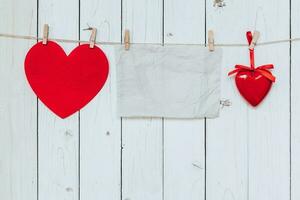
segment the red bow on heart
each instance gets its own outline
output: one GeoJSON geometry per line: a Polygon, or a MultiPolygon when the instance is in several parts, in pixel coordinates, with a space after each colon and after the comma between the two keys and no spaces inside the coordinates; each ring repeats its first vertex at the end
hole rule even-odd
{"type": "MultiPolygon", "coordinates": [[[[228,74],[228,76],[236,74],[235,80],[238,89],[241,94],[252,106],[256,106],[262,101],[269,91],[273,82],[275,82],[275,78],[269,70],[274,68],[273,64],[268,64],[257,67],[255,67],[254,60],[254,49],[249,49],[250,61],[250,67],[242,65],[236,65],[234,70],[230,71],[228,74]]],[[[251,43],[253,38],[252,34],[249,30],[246,34],[249,46],[251,43]]]]}

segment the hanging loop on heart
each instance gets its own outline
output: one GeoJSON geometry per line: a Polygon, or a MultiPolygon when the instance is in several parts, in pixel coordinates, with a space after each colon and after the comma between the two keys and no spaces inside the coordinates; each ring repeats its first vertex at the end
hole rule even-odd
{"type": "MultiPolygon", "coordinates": [[[[260,66],[256,68],[255,66],[254,57],[254,48],[249,48],[250,67],[248,66],[240,65],[236,65],[234,70],[230,71],[228,74],[228,76],[238,73],[242,71],[248,71],[257,72],[269,80],[273,82],[275,82],[276,79],[269,70],[274,68],[273,64],[268,64],[260,66]]],[[[250,45],[253,39],[253,36],[250,30],[246,32],[246,37],[249,45],[250,45]]]]}
{"type": "MultiPolygon", "coordinates": [[[[253,49],[249,48],[250,62],[250,67],[253,71],[255,69],[254,58],[254,47],[253,49]]],[[[247,31],[246,33],[247,41],[248,39],[248,44],[250,45],[253,39],[253,37],[251,31],[247,31]]]]}

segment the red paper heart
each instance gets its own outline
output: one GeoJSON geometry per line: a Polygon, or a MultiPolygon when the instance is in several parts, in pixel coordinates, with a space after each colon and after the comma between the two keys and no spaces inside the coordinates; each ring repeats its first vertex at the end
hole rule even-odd
{"type": "MultiPolygon", "coordinates": [[[[236,84],[236,85],[241,95],[253,106],[257,106],[264,98],[268,93],[270,90],[272,84],[272,80],[268,79],[260,73],[256,71],[241,71],[236,74],[235,80],[236,84]]],[[[266,71],[266,73],[270,73],[271,74],[270,72],[266,71]]]]}
{"type": "Polygon", "coordinates": [[[90,48],[88,44],[79,45],[67,56],[63,49],[56,43],[49,40],[45,46],[40,42],[33,46],[26,55],[25,64],[25,71],[27,79],[31,87],[40,100],[51,110],[61,118],[66,118],[82,108],[96,96],[105,83],[108,75],[109,67],[108,61],[102,50],[98,47],[90,48]]]}

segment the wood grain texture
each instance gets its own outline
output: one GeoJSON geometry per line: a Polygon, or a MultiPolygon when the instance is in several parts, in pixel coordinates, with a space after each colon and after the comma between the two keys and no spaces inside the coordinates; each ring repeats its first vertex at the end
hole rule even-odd
{"type": "MultiPolygon", "coordinates": [[[[23,65],[26,52],[36,41],[0,38],[0,199],[15,200],[92,200],[97,199],[120,200],[280,200],[300,200],[299,184],[300,174],[300,140],[298,123],[300,111],[298,103],[300,98],[298,77],[300,72],[299,42],[293,42],[290,56],[289,43],[285,43],[256,47],[256,65],[274,63],[275,68],[273,72],[277,79],[270,93],[260,106],[256,108],[249,107],[238,93],[233,79],[226,75],[236,64],[249,64],[248,51],[246,47],[224,47],[223,52],[222,79],[222,99],[229,99],[233,105],[221,109],[220,118],[207,120],[206,127],[204,120],[184,120],[149,118],[134,119],[128,118],[122,120],[115,116],[115,87],[116,82],[114,56],[112,46],[101,46],[110,60],[110,73],[108,81],[98,96],[79,113],[63,120],[57,117],[41,103],[37,101],[24,76],[23,65]]],[[[204,43],[206,31],[213,28],[216,43],[246,43],[245,31],[258,29],[262,34],[258,42],[290,38],[289,1],[271,0],[236,1],[225,0],[226,6],[222,8],[213,8],[213,0],[200,1],[196,0],[53,0],[2,0],[0,4],[0,32],[21,35],[36,35],[37,19],[39,35],[41,37],[43,24],[47,22],[50,26],[49,37],[89,40],[90,32],[81,30],[89,26],[96,27],[98,31],[97,41],[107,41],[120,42],[123,31],[129,28],[132,42],[149,43],[204,43]]],[[[291,37],[300,37],[299,12],[300,1],[291,0],[291,37]]],[[[77,44],[61,43],[68,54],[77,44]]]]}
{"type": "MultiPolygon", "coordinates": [[[[0,134],[0,199],[18,200],[27,199],[37,200],[37,150],[36,139],[37,135],[36,98],[25,78],[23,64],[27,50],[36,42],[34,41],[18,40],[3,38],[0,39],[0,134]]],[[[0,32],[14,34],[36,35],[37,10],[36,7],[36,1],[32,0],[27,1],[24,5],[22,0],[2,0],[0,4],[0,32]],[[16,7],[15,5],[23,5],[16,7]]]]}
{"type": "MultiPolygon", "coordinates": [[[[79,199],[79,168],[78,170],[79,162],[78,158],[79,144],[79,121],[77,113],[63,120],[58,117],[54,114],[39,101],[39,119],[38,117],[39,128],[39,199],[48,200],[75,200],[79,199]]],[[[67,0],[63,1],[57,0],[39,0],[39,28],[41,29],[45,23],[49,24],[49,37],[55,37],[73,39],[79,39],[78,35],[79,31],[79,0],[67,0]]],[[[77,44],[69,44],[59,43],[65,50],[68,54],[77,44]]]]}
{"type": "MultiPolygon", "coordinates": [[[[116,116],[116,79],[113,46],[99,46],[106,54],[110,63],[110,69],[109,76],[105,85],[97,96],[81,111],[80,118],[80,178],[81,200],[90,200],[103,199],[116,200],[120,199],[121,185],[120,169],[121,165],[121,122],[120,118],[116,116]]],[[[104,1],[92,0],[81,1],[81,13],[80,17],[81,26],[80,31],[88,25],[97,28],[97,41],[109,41],[120,42],[121,34],[121,5],[119,0],[104,1]]],[[[91,33],[90,31],[81,31],[81,39],[88,40],[91,33]]]]}
{"type": "MultiPolygon", "coordinates": [[[[299,155],[300,151],[300,134],[299,136],[300,128],[299,124],[300,120],[300,106],[299,102],[300,98],[300,92],[299,88],[300,84],[299,78],[300,72],[299,63],[300,65],[300,58],[299,54],[300,48],[300,42],[294,42],[291,46],[291,73],[290,71],[291,77],[291,88],[290,86],[291,94],[291,200],[295,200],[300,199],[300,192],[299,188],[300,182],[300,159],[299,155]]],[[[300,2],[296,0],[291,0],[291,37],[300,37],[300,18],[299,20],[300,15],[299,10],[300,2]]]]}
{"type": "Polygon", "coordinates": [[[205,42],[205,1],[187,0],[188,1],[172,0],[164,0],[164,40],[166,44],[171,43],[197,44],[205,42]]]}
{"type": "MultiPolygon", "coordinates": [[[[277,77],[277,80],[268,96],[257,109],[247,105],[237,92],[234,81],[225,76],[236,64],[248,64],[249,60],[247,48],[227,48],[224,52],[224,60],[222,80],[222,97],[230,99],[232,106],[224,109],[219,120],[209,120],[207,127],[207,199],[247,199],[254,200],[272,199],[276,200],[283,199],[289,199],[289,178],[289,128],[289,43],[256,47],[256,65],[274,63],[275,67],[274,73],[277,77]]],[[[278,0],[274,1],[258,1],[238,1],[232,2],[222,9],[213,8],[211,4],[207,4],[207,28],[216,30],[216,43],[246,43],[245,31],[258,29],[261,33],[260,41],[276,40],[289,37],[289,4],[278,0]]]]}
{"type": "Polygon", "coordinates": [[[122,145],[123,149],[122,170],[122,196],[124,200],[146,199],[144,200],[156,199],[160,200],[163,199],[162,170],[162,125],[161,120],[155,119],[151,119],[147,120],[143,119],[123,119],[122,133],[123,135],[122,145]]]}
{"type": "MultiPolygon", "coordinates": [[[[146,200],[163,200],[163,179],[162,175],[163,171],[162,163],[163,165],[162,132],[162,119],[134,119],[122,119],[122,146],[123,150],[122,163],[122,200],[137,200],[141,199],[146,200]]],[[[149,1],[145,0],[123,0],[123,9],[122,13],[123,19],[123,31],[129,29],[132,42],[141,42],[158,43],[162,42],[162,0],[153,0],[149,1]]]]}
{"type": "Polygon", "coordinates": [[[198,200],[205,200],[205,160],[204,137],[204,120],[178,120],[164,119],[164,135],[165,133],[164,142],[164,200],[181,200],[185,199],[198,200]]]}
{"type": "MultiPolygon", "coordinates": [[[[165,119],[164,122],[164,199],[167,200],[183,200],[181,199],[200,200],[205,199],[205,150],[204,146],[205,138],[205,131],[204,120],[185,120],[165,119]]],[[[205,1],[191,0],[184,1],[176,0],[165,0],[164,13],[164,40],[166,44],[171,43],[191,43],[196,44],[205,42],[205,1]]]]}

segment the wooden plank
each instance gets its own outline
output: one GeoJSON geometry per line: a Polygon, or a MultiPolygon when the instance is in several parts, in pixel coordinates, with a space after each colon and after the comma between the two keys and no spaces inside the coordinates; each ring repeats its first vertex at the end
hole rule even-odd
{"type": "MultiPolygon", "coordinates": [[[[61,119],[54,114],[39,101],[39,114],[38,118],[39,128],[39,199],[48,200],[59,199],[68,200],[74,200],[79,199],[79,181],[78,170],[79,163],[78,159],[79,143],[79,119],[77,113],[66,119],[61,119]]],[[[58,38],[75,39],[79,39],[78,35],[79,21],[78,22],[79,15],[78,0],[68,0],[64,1],[56,0],[39,0],[39,30],[45,23],[49,24],[49,37],[58,38]]],[[[59,43],[65,50],[67,54],[77,45],[73,44],[59,43]]],[[[43,31],[39,31],[40,37],[43,31]]]]}
{"type": "MultiPolygon", "coordinates": [[[[131,200],[139,200],[137,199],[150,200],[154,199],[159,200],[163,200],[162,169],[162,119],[128,119],[130,118],[122,120],[122,175],[122,199],[131,200]]],[[[144,0],[124,0],[122,13],[123,19],[123,30],[130,29],[131,42],[141,42],[158,43],[162,42],[162,0],[154,0],[150,1],[144,0]]]]}
{"type": "Polygon", "coordinates": [[[205,198],[204,194],[205,188],[205,164],[204,133],[204,120],[177,120],[165,119],[164,128],[164,132],[165,136],[164,141],[164,188],[164,200],[190,199],[192,200],[197,199],[204,200],[205,198]]]}
{"type": "Polygon", "coordinates": [[[205,2],[203,1],[189,0],[185,1],[175,0],[165,0],[164,7],[164,39],[166,44],[171,43],[182,43],[186,44],[191,43],[189,44],[205,43],[205,2]]]}
{"type": "MultiPolygon", "coordinates": [[[[80,118],[80,180],[81,200],[105,199],[116,200],[120,199],[120,194],[121,190],[120,186],[121,176],[120,170],[121,164],[121,122],[120,118],[116,116],[115,106],[116,97],[115,93],[116,88],[115,71],[115,67],[113,53],[113,46],[103,46],[99,46],[105,51],[110,63],[110,71],[108,79],[104,87],[91,103],[81,111],[80,118]]],[[[120,42],[121,34],[121,5],[119,0],[102,1],[92,0],[81,1],[81,13],[80,18],[81,26],[80,31],[88,25],[97,28],[97,41],[109,41],[120,42]]],[[[89,40],[91,31],[81,31],[81,38],[84,40],[89,40]]]]}
{"type": "MultiPolygon", "coordinates": [[[[299,103],[300,97],[299,86],[300,82],[298,76],[300,75],[300,71],[299,67],[300,61],[299,53],[300,47],[300,42],[293,42],[291,46],[291,67],[290,71],[291,77],[291,88],[290,86],[291,94],[291,200],[295,200],[300,199],[300,193],[299,188],[300,182],[299,177],[300,179],[300,161],[299,157],[300,149],[300,138],[299,133],[300,129],[299,125],[300,113],[300,107],[299,103]]],[[[291,38],[299,37],[300,35],[299,18],[300,14],[297,8],[300,6],[300,2],[293,0],[291,3],[291,38]]]]}
{"type": "MultiPolygon", "coordinates": [[[[237,64],[249,64],[248,48],[224,48],[224,53],[222,81],[222,98],[231,100],[232,106],[228,108],[224,108],[219,119],[215,120],[209,120],[207,126],[207,199],[248,199],[252,200],[263,199],[289,199],[289,127],[289,74],[289,43],[256,47],[256,62],[258,66],[267,63],[272,63],[276,66],[273,74],[277,75],[277,80],[268,96],[256,109],[247,105],[237,92],[234,81],[227,77],[227,73],[237,64]]],[[[246,43],[245,31],[258,29],[261,33],[260,41],[276,40],[289,37],[289,3],[278,1],[262,1],[256,0],[250,2],[238,1],[232,2],[222,9],[215,9],[212,4],[207,4],[207,27],[216,30],[216,43],[246,43]],[[242,16],[244,20],[236,20],[236,16],[242,16]],[[280,10],[280,16],[276,13],[280,10]]]]}
{"type": "MultiPolygon", "coordinates": [[[[248,177],[247,173],[248,165],[248,140],[247,107],[245,103],[239,95],[232,79],[227,76],[228,71],[238,63],[248,63],[248,54],[247,49],[227,47],[223,49],[223,59],[221,81],[221,99],[229,99],[232,104],[230,107],[224,107],[220,112],[220,117],[216,119],[207,120],[206,137],[206,165],[207,169],[206,174],[206,196],[207,200],[218,199],[235,199],[246,200],[248,195],[248,177]],[[237,60],[231,59],[233,58],[240,58],[237,60]]],[[[219,31],[215,30],[217,42],[222,42],[223,37],[221,38],[219,31]]],[[[243,43],[245,41],[244,30],[239,37],[243,43]]]]}
{"type": "MultiPolygon", "coordinates": [[[[179,200],[184,199],[197,200],[205,199],[205,150],[204,145],[205,137],[204,119],[192,120],[186,120],[164,119],[164,176],[164,200],[179,200]]],[[[165,43],[192,43],[192,44],[205,42],[205,2],[196,0],[181,1],[179,0],[165,0],[164,13],[165,17],[164,26],[165,26],[164,33],[165,43]]]]}
{"type": "Polygon", "coordinates": [[[123,137],[122,143],[123,149],[122,165],[123,163],[122,172],[122,196],[124,200],[145,199],[145,200],[156,199],[161,200],[163,192],[162,179],[162,125],[161,120],[155,119],[148,120],[142,119],[123,119],[122,131],[123,137]]]}
{"type": "MultiPolygon", "coordinates": [[[[17,200],[28,199],[37,200],[37,145],[36,141],[37,133],[36,97],[30,88],[25,77],[23,65],[24,59],[28,50],[36,41],[1,38],[0,41],[0,92],[0,162],[0,193],[1,199],[17,200]]],[[[0,16],[1,20],[0,32],[14,34],[36,35],[36,25],[37,21],[36,14],[37,12],[35,0],[28,0],[25,5],[22,0],[1,0],[0,16]]]]}

